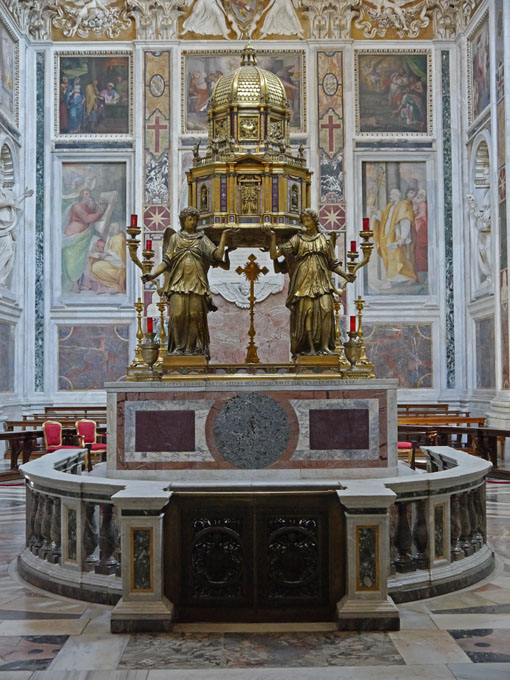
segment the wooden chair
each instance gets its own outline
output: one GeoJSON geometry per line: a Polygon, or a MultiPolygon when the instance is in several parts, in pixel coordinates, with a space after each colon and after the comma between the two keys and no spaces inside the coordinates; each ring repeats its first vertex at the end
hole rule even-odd
{"type": "Polygon", "coordinates": [[[98,436],[105,439],[106,435],[97,435],[96,424],[95,420],[82,419],[75,422],[77,434],[83,445],[88,451],[87,469],[91,469],[92,458],[95,456],[99,458],[99,462],[107,452],[106,441],[98,442],[98,436]]]}
{"type": "Polygon", "coordinates": [[[63,445],[62,440],[62,424],[57,421],[52,421],[48,420],[43,423],[42,426],[45,448],[47,453],[51,453],[63,449],[76,449],[77,445],[63,445]]]}

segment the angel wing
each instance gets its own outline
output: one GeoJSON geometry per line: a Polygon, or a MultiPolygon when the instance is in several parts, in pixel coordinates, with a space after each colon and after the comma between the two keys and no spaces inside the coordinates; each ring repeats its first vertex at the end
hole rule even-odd
{"type": "MultiPolygon", "coordinates": [[[[162,251],[162,257],[165,255],[168,249],[171,236],[176,233],[174,229],[170,227],[167,227],[164,232],[163,236],[162,251]]],[[[161,289],[158,288],[158,293],[161,298],[166,291],[167,291],[170,273],[167,269],[163,276],[163,285],[161,289]]]]}

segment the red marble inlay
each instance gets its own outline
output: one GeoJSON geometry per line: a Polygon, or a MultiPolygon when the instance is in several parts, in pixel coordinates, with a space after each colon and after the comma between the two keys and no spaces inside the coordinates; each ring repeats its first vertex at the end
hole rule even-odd
{"type": "Polygon", "coordinates": [[[195,451],[195,412],[190,410],[170,411],[138,411],[135,415],[135,451],[152,452],[195,451]]]}
{"type": "Polygon", "coordinates": [[[369,449],[369,413],[368,409],[309,409],[309,437],[311,450],[334,450],[369,449]]]}

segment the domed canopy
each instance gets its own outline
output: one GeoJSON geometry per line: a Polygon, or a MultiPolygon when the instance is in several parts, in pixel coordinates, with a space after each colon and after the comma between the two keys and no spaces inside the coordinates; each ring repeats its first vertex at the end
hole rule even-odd
{"type": "Polygon", "coordinates": [[[216,110],[231,104],[263,104],[283,110],[287,110],[288,105],[285,90],[283,84],[275,74],[257,67],[256,53],[253,47],[248,44],[242,51],[241,65],[236,71],[222,76],[217,82],[212,96],[211,109],[216,110]]]}

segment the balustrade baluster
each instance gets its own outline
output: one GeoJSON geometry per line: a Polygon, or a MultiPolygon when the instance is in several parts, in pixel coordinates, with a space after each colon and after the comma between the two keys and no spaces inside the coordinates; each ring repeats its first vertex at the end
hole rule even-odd
{"type": "Polygon", "coordinates": [[[470,541],[471,529],[471,524],[468,506],[468,493],[465,492],[459,495],[460,507],[461,537],[460,535],[461,548],[464,552],[465,556],[473,555],[474,549],[470,541]]]}
{"type": "Polygon", "coordinates": [[[413,538],[416,548],[416,552],[413,557],[414,562],[417,568],[422,569],[426,569],[428,566],[428,557],[427,553],[428,543],[428,530],[426,518],[426,500],[420,500],[415,503],[416,512],[415,516],[415,520],[413,528],[413,538]]]}
{"type": "Polygon", "coordinates": [[[464,556],[464,552],[461,547],[460,541],[461,529],[459,499],[457,494],[452,494],[450,497],[450,516],[451,538],[451,560],[456,561],[462,559],[464,556]]]}
{"type": "Polygon", "coordinates": [[[51,531],[53,508],[53,497],[47,494],[45,497],[43,516],[41,526],[41,531],[43,539],[43,543],[39,549],[38,554],[42,559],[46,559],[49,553],[54,547],[52,542],[51,531]]]}
{"type": "Polygon", "coordinates": [[[413,571],[417,568],[411,557],[412,542],[412,538],[408,515],[409,502],[397,502],[398,516],[395,543],[398,553],[394,562],[396,570],[401,573],[413,571]]]}
{"type": "Polygon", "coordinates": [[[96,507],[95,503],[85,503],[85,523],[83,535],[83,546],[85,555],[84,564],[85,569],[89,571],[93,571],[98,561],[98,558],[96,554],[96,549],[98,545],[98,536],[96,518],[96,507]]]}
{"type": "Polygon", "coordinates": [[[483,485],[473,491],[473,501],[477,520],[476,523],[476,538],[478,545],[478,549],[482,548],[484,544],[484,535],[485,505],[482,501],[483,485]]]}
{"type": "Polygon", "coordinates": [[[31,547],[32,552],[37,555],[40,547],[42,546],[43,540],[41,527],[43,518],[45,501],[43,494],[38,493],[37,495],[38,499],[37,508],[34,521],[34,540],[31,547]]]}
{"type": "Polygon", "coordinates": [[[47,557],[48,561],[55,564],[60,564],[61,556],[61,502],[60,498],[56,497],[53,500],[53,510],[51,528],[51,536],[53,548],[47,557]]]}
{"type": "Polygon", "coordinates": [[[27,547],[31,548],[35,540],[36,540],[34,528],[35,520],[35,516],[37,511],[38,501],[38,495],[35,491],[28,490],[30,501],[28,510],[29,514],[28,516],[27,537],[27,547]]]}
{"type": "Polygon", "coordinates": [[[117,544],[117,534],[113,518],[113,504],[102,504],[102,519],[99,536],[100,558],[99,564],[95,566],[95,573],[108,575],[113,573],[117,573],[118,563],[113,554],[117,544]]]}
{"type": "Polygon", "coordinates": [[[478,519],[476,510],[475,505],[475,490],[472,490],[466,493],[467,499],[467,506],[470,522],[471,532],[469,537],[469,541],[473,549],[473,552],[476,552],[480,547],[478,539],[478,533],[477,529],[478,525],[478,519]]]}

